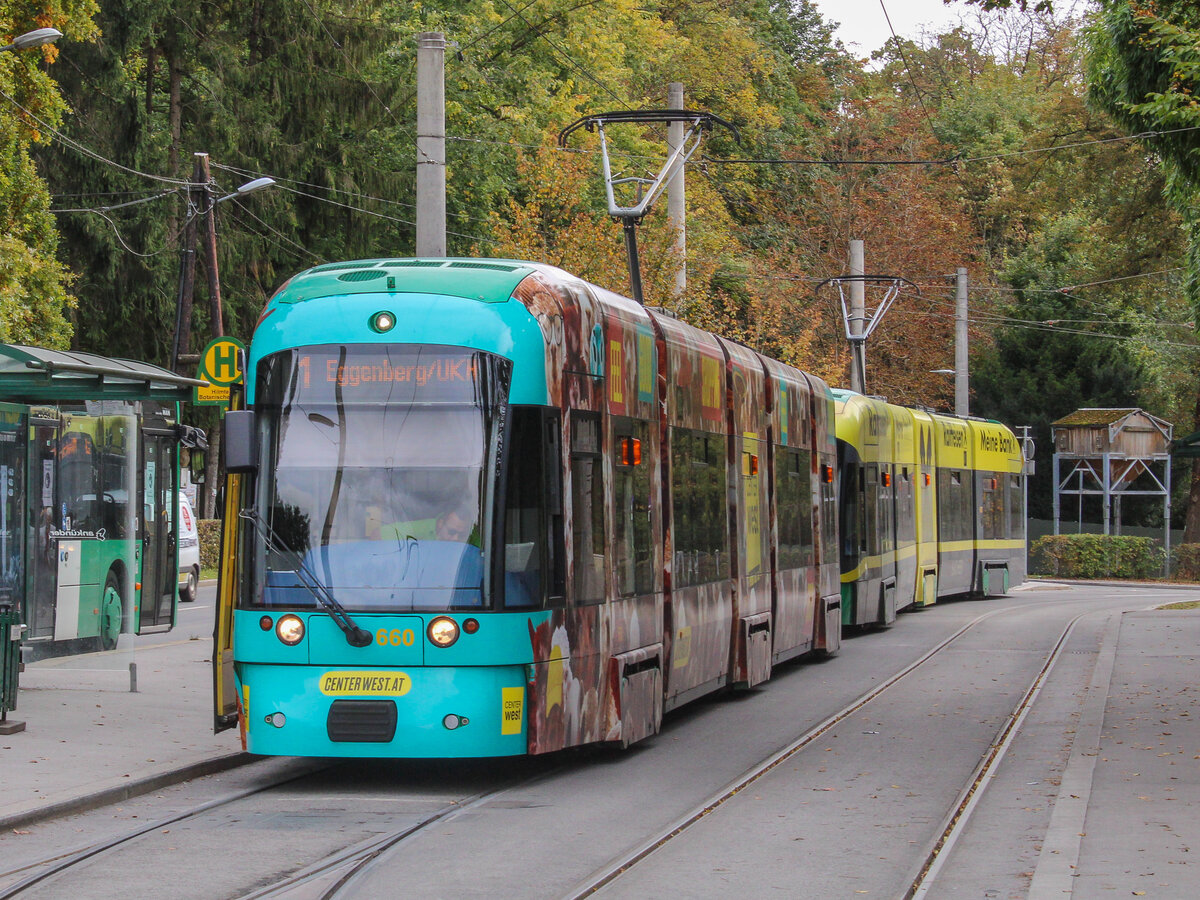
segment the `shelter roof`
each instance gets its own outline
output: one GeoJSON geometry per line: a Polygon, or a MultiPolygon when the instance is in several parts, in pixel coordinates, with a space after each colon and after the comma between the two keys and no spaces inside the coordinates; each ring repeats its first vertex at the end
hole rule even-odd
{"type": "Polygon", "coordinates": [[[153,399],[169,402],[191,400],[192,388],[206,382],[181,376],[152,364],[71,351],[60,351],[16,345],[0,344],[0,400],[33,403],[61,400],[121,399],[153,399]]]}
{"type": "Polygon", "coordinates": [[[1088,409],[1079,409],[1060,419],[1051,423],[1052,426],[1104,426],[1113,424],[1130,415],[1142,411],[1136,408],[1092,408],[1088,409]]]}

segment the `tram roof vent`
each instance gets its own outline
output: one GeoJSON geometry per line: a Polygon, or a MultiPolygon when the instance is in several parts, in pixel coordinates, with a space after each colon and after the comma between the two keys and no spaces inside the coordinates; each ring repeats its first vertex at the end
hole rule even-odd
{"type": "Polygon", "coordinates": [[[473,262],[451,262],[450,268],[498,271],[503,272],[514,272],[525,267],[519,266],[495,263],[473,262]]]}
{"type": "Polygon", "coordinates": [[[311,274],[324,273],[347,270],[374,268],[378,265],[377,261],[362,261],[360,262],[338,263],[327,264],[310,269],[307,274],[311,274]]]}
{"type": "Polygon", "coordinates": [[[361,282],[378,279],[383,277],[387,274],[385,270],[381,269],[374,269],[370,270],[364,270],[350,271],[337,276],[339,281],[346,282],[361,282]]]}

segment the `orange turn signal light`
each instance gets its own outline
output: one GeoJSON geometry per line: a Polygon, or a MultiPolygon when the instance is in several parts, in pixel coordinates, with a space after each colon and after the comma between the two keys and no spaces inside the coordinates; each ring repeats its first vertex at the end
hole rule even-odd
{"type": "Polygon", "coordinates": [[[621,458],[622,464],[632,466],[641,465],[642,457],[641,443],[640,439],[629,437],[623,437],[621,440],[621,458]]]}

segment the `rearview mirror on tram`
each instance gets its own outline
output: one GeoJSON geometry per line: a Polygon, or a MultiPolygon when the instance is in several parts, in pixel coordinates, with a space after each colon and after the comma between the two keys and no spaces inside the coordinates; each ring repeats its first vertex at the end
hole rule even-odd
{"type": "Polygon", "coordinates": [[[257,471],[255,413],[251,410],[234,410],[225,412],[223,420],[223,439],[222,444],[225,471],[229,473],[252,473],[257,471]]]}

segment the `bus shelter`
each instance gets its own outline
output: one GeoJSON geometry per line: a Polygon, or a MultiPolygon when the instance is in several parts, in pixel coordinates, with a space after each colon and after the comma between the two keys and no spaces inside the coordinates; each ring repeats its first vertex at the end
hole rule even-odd
{"type": "Polygon", "coordinates": [[[22,644],[33,655],[115,648],[119,634],[168,630],[174,623],[177,594],[178,550],[176,537],[179,446],[203,446],[203,433],[179,422],[179,406],[201,382],[146,363],[14,345],[0,345],[0,732],[17,729],[5,720],[8,711],[15,710],[22,644]]]}

